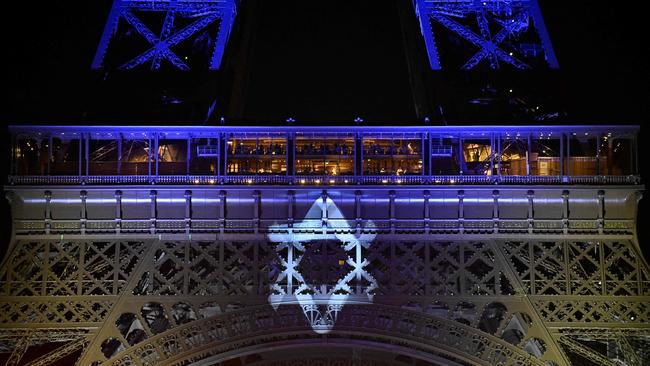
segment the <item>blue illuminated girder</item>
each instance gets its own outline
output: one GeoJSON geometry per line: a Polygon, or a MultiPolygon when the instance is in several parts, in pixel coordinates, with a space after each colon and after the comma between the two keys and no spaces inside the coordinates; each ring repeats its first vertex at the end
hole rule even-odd
{"type": "Polygon", "coordinates": [[[133,58],[119,67],[127,71],[150,61],[152,70],[158,70],[163,59],[167,60],[178,69],[189,70],[189,66],[171,49],[182,42],[191,38],[214,22],[219,20],[219,27],[216,37],[213,41],[214,46],[209,68],[213,70],[219,69],[224,52],[234,21],[236,13],[236,0],[114,0],[102,37],[92,64],[92,69],[99,69],[103,67],[103,62],[111,41],[116,33],[120,19],[124,20],[151,45],[149,49],[133,58]],[[164,13],[165,17],[162,28],[158,34],[151,31],[133,12],[149,12],[164,13]],[[174,21],[177,16],[194,19],[191,23],[183,27],[174,27],[174,21]]]}
{"type": "Polygon", "coordinates": [[[543,52],[547,63],[550,68],[555,69],[559,67],[537,0],[415,0],[415,11],[420,21],[421,29],[425,42],[431,68],[436,71],[442,69],[439,53],[431,23],[436,23],[464,39],[479,49],[462,67],[463,70],[470,70],[477,66],[482,60],[487,60],[491,69],[498,69],[502,63],[508,64],[518,69],[527,69],[531,68],[524,60],[528,53],[535,53],[538,49],[543,52]],[[541,44],[528,44],[521,42],[521,36],[529,29],[531,20],[541,44]],[[475,21],[479,33],[469,28],[467,24],[475,21]],[[502,49],[505,41],[515,46],[507,50],[502,49]],[[499,31],[492,35],[491,28],[498,27],[499,31]]]}

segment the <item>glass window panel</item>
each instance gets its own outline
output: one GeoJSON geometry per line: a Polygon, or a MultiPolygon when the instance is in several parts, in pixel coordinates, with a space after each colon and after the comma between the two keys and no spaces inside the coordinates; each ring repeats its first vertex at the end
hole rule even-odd
{"type": "Polygon", "coordinates": [[[415,134],[411,135],[389,135],[380,134],[364,136],[363,143],[363,171],[364,175],[421,175],[423,171],[422,152],[422,141],[421,137],[415,134]]]}
{"type": "Polygon", "coordinates": [[[244,135],[231,135],[227,141],[228,156],[227,167],[227,174],[231,175],[266,174],[286,174],[287,169],[286,152],[286,135],[282,134],[246,134],[244,135]]]}
{"type": "Polygon", "coordinates": [[[549,133],[542,132],[538,133],[534,133],[531,142],[531,175],[544,176],[559,176],[561,173],[561,146],[560,139],[561,135],[556,133],[549,133]]]}
{"type": "Polygon", "coordinates": [[[633,138],[624,135],[620,136],[615,133],[603,133],[600,139],[599,154],[601,166],[601,175],[627,175],[634,174],[633,163],[634,163],[633,138]]]}
{"type": "Polygon", "coordinates": [[[218,170],[219,156],[219,146],[217,138],[192,138],[191,155],[190,174],[197,175],[216,175],[218,170]]]}
{"type": "Polygon", "coordinates": [[[506,175],[523,176],[528,175],[528,168],[527,164],[528,156],[528,135],[515,132],[501,135],[501,162],[499,168],[500,175],[506,175]]]}
{"type": "Polygon", "coordinates": [[[595,134],[585,133],[572,133],[569,138],[569,144],[570,152],[568,162],[569,174],[573,176],[593,176],[598,174],[599,167],[598,160],[596,155],[597,151],[597,142],[595,134]]]}
{"type": "Polygon", "coordinates": [[[65,139],[56,137],[52,139],[52,154],[50,171],[52,175],[78,175],[79,171],[80,151],[79,153],[80,139],[65,139]]]}
{"type": "Polygon", "coordinates": [[[118,140],[103,140],[91,139],[89,142],[89,175],[116,175],[118,172],[118,158],[119,154],[118,147],[118,140]]]}
{"type": "Polygon", "coordinates": [[[460,171],[459,146],[458,148],[459,138],[447,135],[433,135],[431,141],[431,175],[458,175],[460,171]]]}
{"type": "Polygon", "coordinates": [[[158,144],[158,175],[183,175],[187,174],[187,146],[188,142],[187,139],[159,139],[158,144]]]}
{"type": "Polygon", "coordinates": [[[295,170],[297,175],[325,175],[329,176],[348,175],[354,175],[354,142],[354,134],[329,134],[325,135],[303,134],[297,134],[295,140],[296,148],[295,146],[296,159],[295,170]]]}
{"type": "Polygon", "coordinates": [[[151,161],[153,166],[153,155],[151,151],[148,139],[131,139],[127,140],[123,140],[122,145],[121,175],[149,175],[149,162],[151,161]]]}
{"type": "Polygon", "coordinates": [[[49,138],[42,138],[20,137],[17,140],[14,152],[16,161],[16,171],[17,175],[47,175],[47,169],[49,150],[49,138]]]}
{"type": "Polygon", "coordinates": [[[490,138],[483,138],[463,137],[463,156],[465,164],[465,169],[463,170],[463,174],[468,175],[493,175],[492,166],[493,151],[492,148],[490,138]]]}

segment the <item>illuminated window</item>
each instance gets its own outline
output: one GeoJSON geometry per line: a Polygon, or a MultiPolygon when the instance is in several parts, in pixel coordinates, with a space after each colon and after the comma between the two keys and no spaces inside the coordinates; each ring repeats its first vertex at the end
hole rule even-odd
{"type": "Polygon", "coordinates": [[[363,137],[363,171],[364,175],[419,175],[423,172],[422,149],[422,140],[420,134],[370,134],[363,137]]]}
{"type": "Polygon", "coordinates": [[[329,176],[350,175],[354,174],[354,135],[349,133],[337,134],[306,134],[300,133],[296,135],[295,146],[296,159],[295,162],[295,170],[297,175],[325,175],[329,176]]]}
{"type": "Polygon", "coordinates": [[[287,148],[286,136],[283,134],[246,134],[238,135],[232,134],[227,141],[228,158],[227,165],[227,174],[234,175],[286,174],[287,168],[287,162],[286,158],[287,148]]]}

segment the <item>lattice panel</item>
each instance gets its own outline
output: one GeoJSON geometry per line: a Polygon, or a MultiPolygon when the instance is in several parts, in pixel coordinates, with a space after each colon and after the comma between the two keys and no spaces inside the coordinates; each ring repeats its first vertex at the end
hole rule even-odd
{"type": "Polygon", "coordinates": [[[250,241],[252,242],[164,242],[159,244],[153,258],[149,258],[139,282],[132,292],[136,295],[153,296],[157,295],[178,296],[188,295],[195,296],[239,296],[268,294],[272,275],[277,263],[275,252],[266,242],[250,241]]]}
{"type": "Polygon", "coordinates": [[[631,241],[562,241],[556,242],[522,241],[517,242],[507,241],[500,245],[511,265],[519,277],[522,284],[529,294],[542,295],[580,295],[647,296],[650,290],[649,271],[637,253],[631,241]]]}
{"type": "Polygon", "coordinates": [[[113,295],[118,293],[128,281],[130,275],[145,247],[145,242],[95,242],[73,241],[18,241],[14,251],[0,272],[0,288],[4,296],[40,296],[113,295]]]}
{"type": "Polygon", "coordinates": [[[577,298],[567,299],[537,299],[533,300],[533,305],[538,311],[543,320],[550,323],[554,322],[571,323],[612,323],[646,325],[650,323],[650,302],[648,302],[648,298],[642,299],[629,300],[624,297],[611,297],[604,299],[602,298],[586,297],[582,300],[577,298]]]}
{"type": "Polygon", "coordinates": [[[504,270],[496,261],[494,252],[488,244],[479,242],[386,242],[376,241],[368,248],[369,272],[379,281],[378,290],[379,294],[389,295],[432,296],[485,295],[508,295],[514,293],[514,288],[504,274],[504,270]]]}
{"type": "Polygon", "coordinates": [[[98,323],[103,320],[111,308],[113,303],[112,299],[82,300],[73,300],[62,297],[45,300],[4,300],[0,302],[0,324],[15,324],[19,326],[30,323],[33,324],[43,324],[56,323],[62,325],[71,325],[77,323],[98,323]]]}

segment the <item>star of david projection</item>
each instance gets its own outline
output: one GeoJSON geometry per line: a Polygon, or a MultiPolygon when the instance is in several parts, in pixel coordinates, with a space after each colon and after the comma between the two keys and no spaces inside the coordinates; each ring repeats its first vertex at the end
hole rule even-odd
{"type": "MultiPolygon", "coordinates": [[[[282,270],[270,289],[269,302],[276,310],[281,304],[294,303],[300,305],[313,330],[321,334],[328,333],[334,326],[338,314],[347,303],[371,303],[378,282],[365,268],[369,263],[363,256],[364,249],[369,247],[377,234],[364,234],[354,231],[332,199],[324,194],[310,206],[303,220],[293,225],[272,225],[268,237],[269,241],[277,243],[276,248],[282,270]]],[[[365,228],[371,228],[375,226],[371,221],[365,228]]]]}

